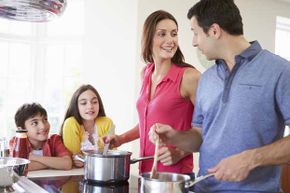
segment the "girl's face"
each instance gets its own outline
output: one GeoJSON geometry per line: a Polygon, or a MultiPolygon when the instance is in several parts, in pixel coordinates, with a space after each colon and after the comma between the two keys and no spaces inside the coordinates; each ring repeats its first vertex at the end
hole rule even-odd
{"type": "Polygon", "coordinates": [[[98,115],[99,111],[99,102],[96,95],[93,91],[89,90],[87,90],[81,94],[78,99],[78,107],[80,115],[84,121],[88,121],[95,120],[98,115]]]}
{"type": "Polygon", "coordinates": [[[177,50],[178,46],[178,36],[177,32],[178,32],[177,26],[174,21],[173,21],[169,19],[165,19],[163,20],[162,20],[157,24],[156,29],[153,40],[153,51],[152,49],[154,61],[155,60],[165,60],[173,58],[173,57],[177,50]]]}

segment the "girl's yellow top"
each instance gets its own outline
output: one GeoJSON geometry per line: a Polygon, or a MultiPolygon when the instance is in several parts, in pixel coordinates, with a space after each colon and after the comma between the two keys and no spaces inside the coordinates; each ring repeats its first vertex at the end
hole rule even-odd
{"type": "MultiPolygon", "coordinates": [[[[70,117],[65,120],[65,121],[63,125],[63,132],[62,130],[63,142],[64,144],[69,151],[74,154],[79,153],[81,153],[81,142],[84,140],[85,136],[85,131],[82,125],[80,125],[74,117],[70,117]]],[[[99,137],[98,142],[99,148],[103,148],[103,144],[100,142],[100,138],[106,135],[109,135],[114,134],[114,126],[113,122],[110,118],[106,117],[98,117],[95,122],[96,130],[98,137],[99,137]]]]}

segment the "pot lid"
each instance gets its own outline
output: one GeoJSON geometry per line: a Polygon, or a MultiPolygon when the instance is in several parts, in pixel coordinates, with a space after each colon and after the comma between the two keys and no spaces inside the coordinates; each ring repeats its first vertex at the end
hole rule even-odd
{"type": "Polygon", "coordinates": [[[61,15],[62,15],[63,12],[66,6],[66,0],[0,0],[0,17],[3,17],[9,19],[21,21],[40,22],[46,22],[51,20],[61,15]]]}

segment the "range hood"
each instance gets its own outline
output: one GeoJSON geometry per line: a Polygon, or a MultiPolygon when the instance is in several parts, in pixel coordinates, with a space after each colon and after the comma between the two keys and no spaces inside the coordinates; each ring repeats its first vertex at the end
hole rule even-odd
{"type": "Polygon", "coordinates": [[[38,22],[45,22],[50,21],[57,17],[58,17],[62,14],[65,9],[66,5],[66,0],[0,0],[0,17],[3,17],[9,19],[21,21],[38,22]]]}

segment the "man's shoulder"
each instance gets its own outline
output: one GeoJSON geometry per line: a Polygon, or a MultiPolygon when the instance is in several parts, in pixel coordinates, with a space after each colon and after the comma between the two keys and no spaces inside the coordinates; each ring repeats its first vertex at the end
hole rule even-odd
{"type": "Polygon", "coordinates": [[[265,49],[264,50],[263,49],[256,59],[259,60],[265,61],[264,62],[263,64],[267,65],[267,64],[272,66],[275,67],[290,67],[290,62],[286,59],[280,56],[265,49]],[[274,64],[276,65],[273,65],[274,64]]]}

